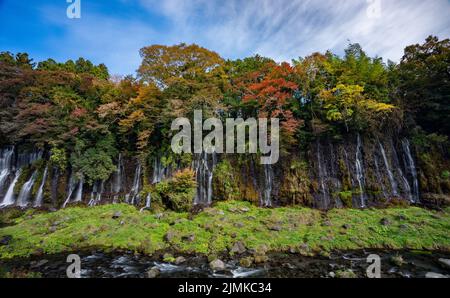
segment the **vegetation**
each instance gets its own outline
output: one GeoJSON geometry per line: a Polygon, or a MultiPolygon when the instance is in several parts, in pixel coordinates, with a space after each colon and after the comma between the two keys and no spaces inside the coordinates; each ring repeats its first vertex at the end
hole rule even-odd
{"type": "Polygon", "coordinates": [[[74,207],[49,213],[30,210],[20,216],[13,214],[3,217],[11,225],[0,229],[0,238],[8,235],[13,237],[8,245],[0,246],[0,258],[4,259],[45,253],[49,254],[87,249],[95,247],[107,250],[124,249],[149,254],[162,250],[171,250],[177,253],[197,253],[212,256],[233,254],[232,247],[237,242],[242,242],[247,250],[253,250],[257,256],[269,251],[282,252],[293,251],[304,254],[327,254],[333,250],[369,248],[450,250],[450,239],[447,234],[450,227],[450,210],[437,212],[416,208],[371,209],[367,210],[337,209],[324,213],[314,209],[295,207],[271,209],[264,209],[255,207],[249,203],[240,201],[220,202],[214,207],[196,215],[185,213],[166,212],[162,213],[139,212],[135,207],[123,204],[98,206],[91,208],[74,207]]]}

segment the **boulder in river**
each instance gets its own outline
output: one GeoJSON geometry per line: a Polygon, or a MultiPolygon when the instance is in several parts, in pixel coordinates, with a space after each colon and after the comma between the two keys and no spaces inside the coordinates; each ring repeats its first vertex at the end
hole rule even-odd
{"type": "Polygon", "coordinates": [[[450,259],[447,259],[441,258],[440,257],[439,262],[444,268],[449,269],[450,269],[450,259]]]}
{"type": "Polygon", "coordinates": [[[224,271],[225,269],[225,263],[219,259],[216,259],[209,263],[210,268],[214,271],[224,271]]]}
{"type": "Polygon", "coordinates": [[[156,267],[152,267],[151,269],[147,271],[147,277],[150,278],[155,278],[160,275],[160,270],[156,267]]]}

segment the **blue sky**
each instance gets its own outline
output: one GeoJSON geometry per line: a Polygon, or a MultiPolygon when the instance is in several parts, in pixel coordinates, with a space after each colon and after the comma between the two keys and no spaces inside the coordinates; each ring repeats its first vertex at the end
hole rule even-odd
{"type": "Polygon", "coordinates": [[[157,44],[173,45],[181,42],[195,43],[218,52],[224,58],[242,58],[256,53],[273,58],[278,61],[286,61],[318,51],[323,52],[329,49],[340,54],[349,42],[359,42],[368,53],[396,61],[400,59],[406,45],[421,42],[431,33],[445,39],[450,37],[450,0],[214,0],[81,0],[81,19],[68,19],[65,12],[69,4],[64,0],[0,0],[0,51],[27,52],[37,61],[51,57],[58,61],[85,57],[96,63],[105,63],[113,74],[134,74],[140,63],[139,49],[146,45],[157,44]]]}

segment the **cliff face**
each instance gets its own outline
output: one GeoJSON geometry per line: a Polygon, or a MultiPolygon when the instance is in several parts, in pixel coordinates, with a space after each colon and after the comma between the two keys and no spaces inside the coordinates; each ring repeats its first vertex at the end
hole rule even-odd
{"type": "Polygon", "coordinates": [[[447,203],[450,190],[450,179],[445,175],[450,163],[440,148],[424,148],[413,145],[408,138],[389,134],[379,137],[366,136],[357,134],[338,141],[327,138],[320,138],[309,144],[307,151],[301,154],[297,152],[285,153],[276,165],[260,165],[256,155],[228,155],[204,154],[192,156],[188,162],[167,162],[165,157],[155,158],[145,166],[135,158],[121,154],[116,162],[118,167],[108,180],[95,182],[90,185],[70,170],[59,170],[49,165],[46,152],[26,152],[16,147],[3,148],[0,153],[0,203],[3,207],[16,205],[40,207],[44,206],[60,208],[76,202],[91,205],[118,202],[124,202],[139,206],[148,205],[148,193],[152,193],[152,186],[171,177],[178,170],[189,167],[195,172],[197,191],[193,202],[197,205],[209,205],[215,201],[234,199],[251,201],[256,205],[268,207],[275,206],[301,205],[322,209],[349,207],[360,208],[393,204],[421,204],[439,206],[447,203]]]}

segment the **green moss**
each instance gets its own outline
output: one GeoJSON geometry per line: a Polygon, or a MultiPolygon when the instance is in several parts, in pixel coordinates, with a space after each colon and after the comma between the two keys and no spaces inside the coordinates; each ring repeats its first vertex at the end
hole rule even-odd
{"type": "Polygon", "coordinates": [[[346,208],[347,207],[352,207],[352,195],[353,197],[352,191],[341,191],[343,192],[339,192],[339,194],[338,194],[340,199],[346,208]]]}
{"type": "Polygon", "coordinates": [[[239,199],[241,196],[238,185],[237,180],[234,174],[233,168],[230,162],[225,159],[216,166],[214,170],[213,180],[214,198],[221,200],[228,200],[239,199]]]}
{"type": "Polygon", "coordinates": [[[228,253],[234,243],[241,241],[247,249],[256,251],[263,247],[268,251],[286,252],[293,249],[304,254],[320,253],[325,255],[333,250],[343,250],[369,248],[432,250],[450,250],[450,222],[449,209],[439,212],[431,211],[414,207],[404,208],[358,210],[352,209],[334,209],[325,214],[317,210],[298,207],[270,209],[254,207],[250,202],[234,201],[218,202],[214,208],[208,208],[196,215],[168,211],[156,214],[145,212],[140,213],[135,207],[123,204],[98,206],[91,208],[74,207],[50,213],[27,213],[17,217],[13,215],[9,221],[16,225],[0,228],[0,238],[7,235],[13,236],[9,245],[0,246],[0,258],[9,258],[27,256],[37,253],[58,253],[97,247],[107,250],[124,249],[149,254],[162,250],[169,249],[178,253],[198,253],[210,256],[218,256],[228,253]],[[387,226],[381,225],[380,220],[386,218],[392,223],[387,226]],[[122,214],[118,219],[113,219],[112,215],[119,210],[122,214]],[[173,236],[168,243],[165,236],[170,230],[173,236]]]}

